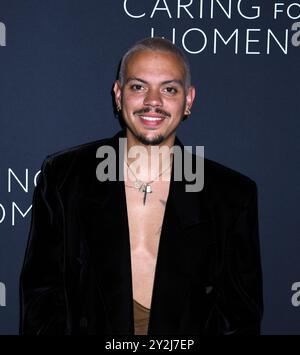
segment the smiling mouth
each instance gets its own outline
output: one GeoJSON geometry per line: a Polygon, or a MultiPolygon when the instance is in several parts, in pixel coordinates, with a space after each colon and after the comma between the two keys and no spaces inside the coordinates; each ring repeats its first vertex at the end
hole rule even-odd
{"type": "Polygon", "coordinates": [[[163,117],[147,116],[146,116],[140,116],[143,120],[150,121],[161,121],[165,118],[163,117]]]}
{"type": "Polygon", "coordinates": [[[153,116],[143,115],[139,115],[140,119],[144,126],[156,127],[160,125],[164,120],[166,118],[163,116],[153,116]]]}

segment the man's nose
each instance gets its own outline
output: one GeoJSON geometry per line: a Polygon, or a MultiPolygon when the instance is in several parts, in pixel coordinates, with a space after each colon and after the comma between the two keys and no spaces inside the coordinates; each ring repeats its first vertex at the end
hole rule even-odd
{"type": "Polygon", "coordinates": [[[158,106],[162,106],[163,103],[162,102],[161,93],[157,90],[149,90],[146,95],[144,99],[144,105],[147,106],[157,107],[158,106]]]}

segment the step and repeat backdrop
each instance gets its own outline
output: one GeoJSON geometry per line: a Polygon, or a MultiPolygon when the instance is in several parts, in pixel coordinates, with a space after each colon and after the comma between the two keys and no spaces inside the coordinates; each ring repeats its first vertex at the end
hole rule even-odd
{"type": "Polygon", "coordinates": [[[0,334],[19,334],[19,280],[30,224],[32,196],[43,160],[47,155],[72,146],[113,135],[121,128],[114,115],[112,101],[112,86],[122,54],[135,42],[143,37],[158,36],[168,38],[179,46],[187,55],[191,63],[193,84],[197,87],[197,94],[191,117],[182,123],[177,134],[186,145],[204,145],[206,156],[249,176],[257,182],[259,197],[259,215],[262,261],[263,265],[265,309],[262,334],[300,334],[300,220],[299,216],[300,182],[300,1],[227,0],[0,0],[0,271],[0,334]]]}

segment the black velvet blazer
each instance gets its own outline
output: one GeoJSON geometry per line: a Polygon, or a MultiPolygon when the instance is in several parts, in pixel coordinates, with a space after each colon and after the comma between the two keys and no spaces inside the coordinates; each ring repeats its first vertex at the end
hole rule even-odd
{"type": "MultiPolygon", "coordinates": [[[[21,289],[21,334],[101,334],[105,335],[134,334],[132,278],[131,271],[130,245],[124,182],[120,181],[98,182],[95,172],[100,160],[95,158],[98,147],[102,145],[111,145],[119,153],[119,137],[125,137],[123,130],[113,137],[90,143],[49,156],[43,164],[38,184],[34,193],[30,234],[20,281],[21,289]]],[[[258,231],[257,197],[256,184],[245,176],[205,158],[205,179],[203,191],[193,193],[185,191],[186,181],[175,181],[173,173],[162,228],[155,274],[148,332],[149,335],[204,335],[259,334],[263,310],[262,277],[258,231]]],[[[175,144],[182,146],[177,137],[175,144]]]]}

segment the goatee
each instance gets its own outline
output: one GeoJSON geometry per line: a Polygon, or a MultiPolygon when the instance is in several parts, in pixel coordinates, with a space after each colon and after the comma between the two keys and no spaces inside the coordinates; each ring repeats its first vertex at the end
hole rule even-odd
{"type": "Polygon", "coordinates": [[[140,143],[144,144],[145,145],[158,145],[162,143],[165,139],[166,138],[162,135],[158,135],[152,138],[148,138],[143,135],[137,134],[136,137],[140,143]]]}

